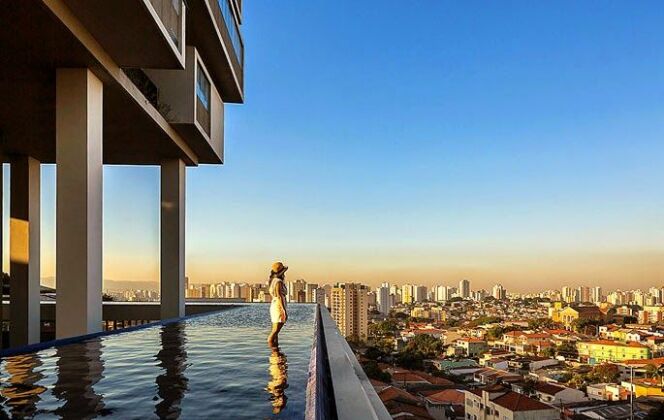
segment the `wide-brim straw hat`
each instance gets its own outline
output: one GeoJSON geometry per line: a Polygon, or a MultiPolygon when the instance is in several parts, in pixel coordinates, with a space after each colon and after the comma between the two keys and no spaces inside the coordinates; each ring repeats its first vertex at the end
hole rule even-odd
{"type": "Polygon", "coordinates": [[[273,273],[278,276],[284,273],[288,270],[288,266],[286,266],[281,262],[276,262],[274,263],[273,263],[271,268],[272,272],[273,273]]]}

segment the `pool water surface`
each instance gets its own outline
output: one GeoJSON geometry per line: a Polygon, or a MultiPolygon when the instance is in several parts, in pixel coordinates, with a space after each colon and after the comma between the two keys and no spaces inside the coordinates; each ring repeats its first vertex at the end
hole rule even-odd
{"type": "Polygon", "coordinates": [[[278,349],[270,349],[265,341],[270,330],[269,306],[264,304],[250,304],[165,325],[158,325],[135,331],[99,337],[30,353],[2,358],[0,362],[0,417],[77,418],[107,417],[128,419],[149,418],[212,418],[221,419],[304,418],[306,384],[314,330],[315,305],[289,305],[289,320],[281,332],[278,349]]]}

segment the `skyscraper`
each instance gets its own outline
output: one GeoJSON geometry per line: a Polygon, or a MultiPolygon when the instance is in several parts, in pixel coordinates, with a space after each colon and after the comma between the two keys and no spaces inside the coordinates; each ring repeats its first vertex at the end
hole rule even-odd
{"type": "Polygon", "coordinates": [[[470,296],[471,289],[470,288],[470,281],[466,279],[464,279],[459,282],[459,296],[465,299],[469,298],[470,296]]]}
{"type": "Polygon", "coordinates": [[[288,284],[287,297],[289,302],[297,302],[300,295],[300,291],[304,292],[306,284],[305,280],[301,279],[297,279],[296,281],[289,281],[288,284]]]}
{"type": "Polygon", "coordinates": [[[574,294],[575,294],[573,289],[568,286],[563,286],[561,290],[561,298],[564,302],[571,303],[575,302],[574,294]]]}
{"type": "Polygon", "coordinates": [[[411,284],[404,284],[401,288],[401,299],[402,303],[406,304],[410,304],[414,302],[415,294],[415,286],[411,284]]]}
{"type": "Polygon", "coordinates": [[[493,287],[492,291],[492,295],[495,299],[500,300],[502,300],[506,298],[506,291],[504,288],[501,284],[497,284],[493,287]]]}
{"type": "Polygon", "coordinates": [[[377,290],[378,309],[381,313],[385,315],[389,314],[392,305],[390,293],[390,287],[389,283],[383,283],[377,290]]]}
{"type": "Polygon", "coordinates": [[[592,302],[598,304],[602,302],[603,298],[602,294],[602,290],[600,286],[596,286],[592,288],[592,302]]]}
{"type": "Polygon", "coordinates": [[[447,287],[442,285],[438,285],[434,287],[435,294],[434,292],[434,300],[438,302],[443,302],[447,300],[448,300],[447,295],[447,287]]]}
{"type": "Polygon", "coordinates": [[[586,286],[581,286],[577,288],[578,292],[579,300],[581,302],[589,302],[590,300],[590,288],[586,286]]]}
{"type": "Polygon", "coordinates": [[[319,304],[321,306],[325,306],[326,304],[326,293],[324,288],[318,288],[314,290],[315,299],[314,297],[314,302],[319,304]]]}
{"type": "Polygon", "coordinates": [[[393,297],[392,301],[392,305],[394,305],[402,303],[401,287],[400,289],[400,287],[396,285],[392,285],[391,287],[390,285],[390,293],[393,297]]]}
{"type": "Polygon", "coordinates": [[[427,298],[427,287],[425,286],[415,286],[414,291],[414,301],[417,302],[422,302],[426,300],[427,298]]]}
{"type": "Polygon", "coordinates": [[[368,331],[368,305],[367,298],[368,288],[364,285],[353,283],[339,283],[332,289],[331,300],[331,314],[343,336],[353,339],[366,340],[368,331]]]}
{"type": "Polygon", "coordinates": [[[318,284],[314,283],[308,283],[305,285],[306,301],[307,302],[315,302],[315,292],[318,287],[318,284]]]}

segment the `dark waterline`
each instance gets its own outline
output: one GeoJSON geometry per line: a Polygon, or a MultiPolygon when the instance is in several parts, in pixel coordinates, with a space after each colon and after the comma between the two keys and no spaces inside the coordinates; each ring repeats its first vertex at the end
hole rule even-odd
{"type": "Polygon", "coordinates": [[[289,305],[289,322],[281,332],[278,349],[270,349],[265,342],[270,329],[268,305],[252,304],[209,315],[123,334],[99,337],[36,352],[3,358],[0,362],[0,417],[42,417],[91,418],[102,416],[127,419],[138,418],[277,418],[300,419],[304,417],[307,371],[311,350],[315,313],[315,305],[289,305]]]}

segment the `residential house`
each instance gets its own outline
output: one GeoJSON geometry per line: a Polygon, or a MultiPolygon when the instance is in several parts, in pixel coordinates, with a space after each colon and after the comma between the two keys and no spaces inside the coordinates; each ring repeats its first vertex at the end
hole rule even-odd
{"type": "Polygon", "coordinates": [[[610,383],[600,383],[598,384],[591,384],[586,387],[586,392],[589,398],[593,400],[614,401],[626,400],[629,396],[630,393],[628,389],[618,384],[610,383]]]}
{"type": "Polygon", "coordinates": [[[465,418],[465,392],[455,389],[448,389],[430,395],[425,398],[425,405],[430,416],[436,420],[460,420],[465,418]]]}
{"type": "Polygon", "coordinates": [[[452,353],[454,355],[460,354],[464,356],[471,357],[476,357],[485,352],[488,348],[487,342],[481,339],[468,337],[456,339],[455,346],[448,350],[448,354],[452,353]]]}
{"type": "Polygon", "coordinates": [[[580,390],[563,386],[559,384],[555,384],[548,382],[536,382],[533,388],[533,396],[540,401],[555,406],[560,406],[567,403],[584,401],[587,399],[584,392],[580,390]]]}

